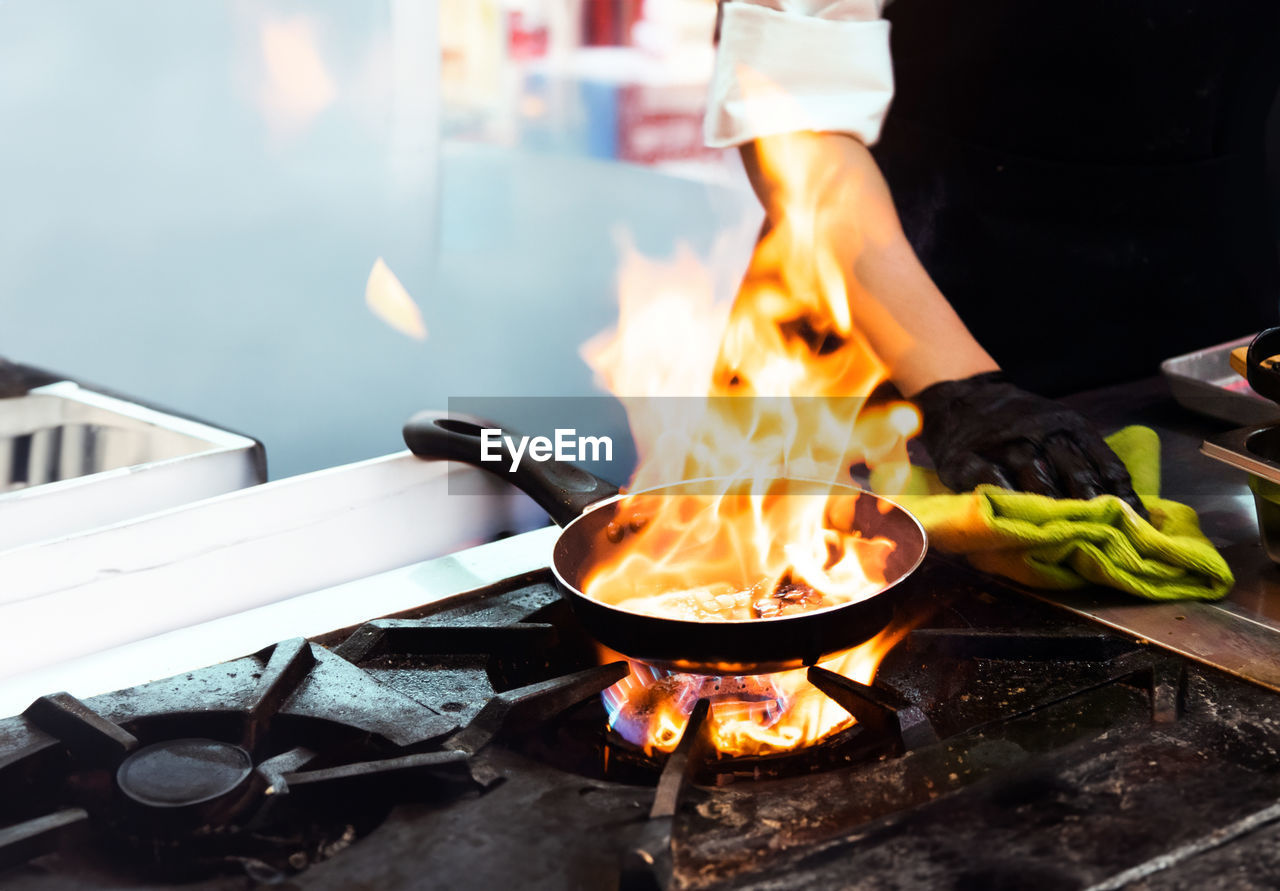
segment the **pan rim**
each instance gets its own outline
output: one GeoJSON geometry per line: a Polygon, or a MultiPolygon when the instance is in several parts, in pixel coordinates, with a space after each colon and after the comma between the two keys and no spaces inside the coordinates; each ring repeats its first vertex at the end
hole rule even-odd
{"type": "Polygon", "coordinates": [[[927,533],[919,519],[910,511],[894,500],[854,485],[805,477],[775,477],[771,479],[814,484],[827,487],[848,490],[851,494],[870,496],[878,502],[887,503],[909,519],[921,536],[921,545],[914,561],[895,578],[861,599],[831,605],[787,616],[744,619],[697,620],[665,617],[626,609],[591,597],[566,579],[559,567],[559,547],[576,525],[598,509],[603,508],[629,497],[697,483],[747,480],[751,477],[699,477],[618,494],[594,503],[561,529],[554,545],[550,567],[557,582],[576,597],[592,605],[624,616],[687,626],[720,628],[735,626],[757,626],[767,623],[771,625],[808,619],[869,602],[895,587],[915,572],[928,554],[929,542],[927,533]]]}

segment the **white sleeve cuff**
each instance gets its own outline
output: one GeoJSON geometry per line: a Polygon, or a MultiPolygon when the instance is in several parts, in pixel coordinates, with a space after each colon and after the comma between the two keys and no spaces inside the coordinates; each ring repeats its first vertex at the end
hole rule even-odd
{"type": "Polygon", "coordinates": [[[842,132],[856,137],[870,146],[876,140],[894,92],[888,40],[889,23],[881,19],[852,21],[791,14],[745,2],[724,3],[720,39],[704,125],[705,142],[712,147],[736,146],[758,137],[794,131],[842,132]]]}

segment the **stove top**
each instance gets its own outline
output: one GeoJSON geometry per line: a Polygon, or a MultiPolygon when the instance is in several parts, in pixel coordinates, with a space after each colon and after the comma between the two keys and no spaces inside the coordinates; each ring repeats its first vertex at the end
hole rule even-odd
{"type": "Polygon", "coordinates": [[[674,753],[653,757],[609,731],[601,692],[626,675],[626,663],[604,664],[541,569],[352,628],[278,644],[246,657],[81,702],[63,693],[46,696],[0,726],[0,886],[19,889],[125,888],[182,882],[188,888],[231,888],[282,883],[311,888],[492,887],[621,889],[930,888],[1144,888],[1273,887],[1280,878],[1280,760],[1280,695],[1092,624],[947,562],[930,559],[899,591],[896,610],[914,629],[890,652],[870,688],[814,668],[809,680],[858,719],[855,726],[801,752],[724,759],[706,743],[705,705],[696,708],[674,753]]]}

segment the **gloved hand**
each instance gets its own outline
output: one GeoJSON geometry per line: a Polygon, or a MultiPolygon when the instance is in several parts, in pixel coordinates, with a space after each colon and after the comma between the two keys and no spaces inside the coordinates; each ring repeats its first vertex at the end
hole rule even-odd
{"type": "Polygon", "coordinates": [[[1147,515],[1124,466],[1085,417],[1061,404],[1021,389],[1006,380],[1001,372],[990,372],[955,381],[944,381],[927,387],[913,398],[923,416],[921,439],[934,462],[940,481],[954,491],[967,491],[982,483],[1056,497],[1087,499],[1103,494],[1115,494],[1134,507],[1143,518],[1147,515]]]}

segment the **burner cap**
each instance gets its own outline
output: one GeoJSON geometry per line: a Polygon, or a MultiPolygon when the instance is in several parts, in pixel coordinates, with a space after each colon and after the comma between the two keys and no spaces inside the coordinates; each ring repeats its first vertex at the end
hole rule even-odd
{"type": "Polygon", "coordinates": [[[253,765],[250,755],[240,746],[208,739],[188,738],[161,742],[138,750],[123,761],[117,771],[117,781],[120,788],[129,798],[143,805],[156,808],[181,808],[204,803],[233,791],[251,776],[253,765]]]}

